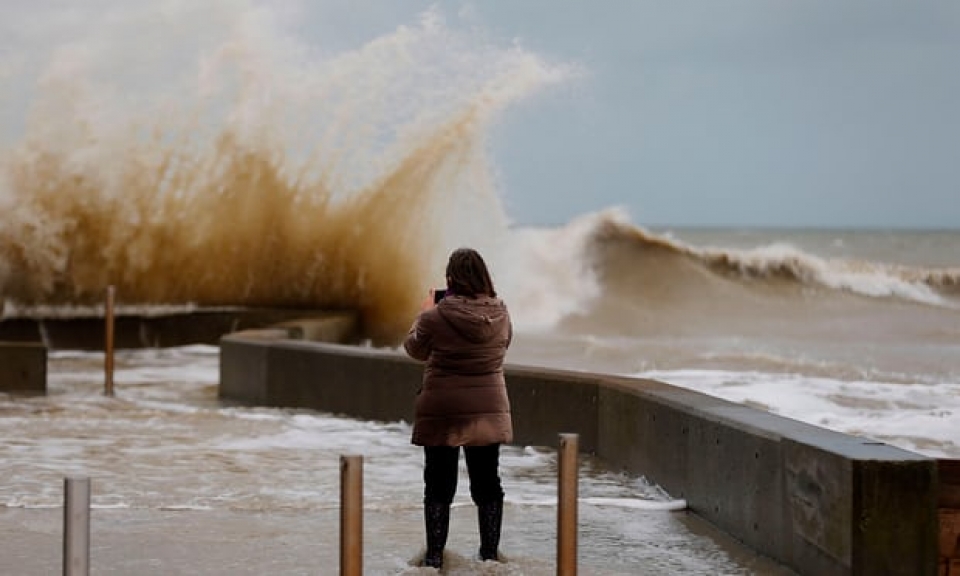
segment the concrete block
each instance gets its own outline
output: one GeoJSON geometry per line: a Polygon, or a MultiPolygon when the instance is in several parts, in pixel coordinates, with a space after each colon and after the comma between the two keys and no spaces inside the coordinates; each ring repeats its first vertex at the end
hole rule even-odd
{"type": "Polygon", "coordinates": [[[269,343],[287,337],[287,331],[278,329],[249,330],[235,336],[227,335],[220,340],[220,382],[218,393],[220,398],[245,403],[263,405],[267,403],[268,359],[269,343]]]}
{"type": "Polygon", "coordinates": [[[793,530],[793,557],[803,573],[829,574],[862,574],[919,575],[936,574],[936,547],[938,528],[936,515],[937,489],[936,469],[929,458],[869,440],[839,434],[825,443],[812,438],[784,439],[784,465],[786,472],[786,491],[793,530]]]}
{"type": "Polygon", "coordinates": [[[41,394],[45,394],[47,387],[47,348],[40,342],[0,342],[0,392],[11,392],[41,394]]]}
{"type": "Polygon", "coordinates": [[[854,459],[854,475],[852,479],[854,498],[853,518],[854,564],[861,574],[887,574],[894,575],[935,574],[936,562],[939,525],[936,513],[931,514],[931,509],[936,511],[937,491],[936,469],[929,465],[929,461],[911,460],[903,455],[907,452],[883,445],[893,453],[888,458],[865,456],[854,459]],[[928,562],[909,562],[909,558],[929,558],[928,562]]]}

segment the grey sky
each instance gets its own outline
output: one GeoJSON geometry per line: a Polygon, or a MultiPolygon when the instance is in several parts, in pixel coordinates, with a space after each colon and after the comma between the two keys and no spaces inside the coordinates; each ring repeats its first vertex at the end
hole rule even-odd
{"type": "MultiPolygon", "coordinates": [[[[416,24],[421,13],[436,3],[452,27],[479,25],[498,45],[516,41],[549,61],[578,63],[586,72],[580,80],[548,89],[510,109],[492,136],[492,149],[510,218],[521,224],[560,224],[579,214],[622,205],[642,225],[927,227],[960,228],[960,2],[916,0],[744,0],[652,1],[482,0],[437,3],[421,0],[328,0],[298,4],[289,0],[249,0],[273,5],[312,43],[329,52],[352,48],[404,25],[416,24]]],[[[11,1],[0,24],[0,81],[12,63],[31,61],[17,37],[40,25],[78,31],[76,5],[68,0],[11,1]]],[[[91,0],[85,7],[117,18],[118,0],[91,0]]],[[[0,107],[0,122],[16,125],[15,106],[0,107]]],[[[164,0],[156,6],[195,6],[185,0],[164,0]]],[[[141,46],[150,39],[131,38],[141,46]]]]}
{"type": "MultiPolygon", "coordinates": [[[[487,0],[470,4],[467,11],[496,39],[519,42],[549,60],[581,62],[589,74],[575,86],[552,90],[512,109],[494,135],[493,154],[500,170],[509,214],[518,223],[560,223],[578,214],[614,205],[626,207],[636,222],[649,225],[939,227],[960,228],[960,2],[795,0],[566,2],[553,0],[487,0]]],[[[353,1],[329,4],[321,23],[304,27],[307,34],[356,39],[412,22],[428,2],[353,1]]],[[[440,6],[456,15],[453,3],[440,6]]]]}

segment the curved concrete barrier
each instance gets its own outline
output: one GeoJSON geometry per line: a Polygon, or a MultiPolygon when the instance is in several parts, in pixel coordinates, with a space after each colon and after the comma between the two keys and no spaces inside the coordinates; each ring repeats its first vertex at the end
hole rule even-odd
{"type": "MultiPolygon", "coordinates": [[[[690,509],[754,549],[805,575],[936,575],[938,560],[938,493],[936,460],[863,438],[844,435],[656,381],[510,365],[506,370],[517,444],[553,446],[559,432],[579,433],[581,451],[597,454],[612,467],[647,477],[676,497],[686,499],[690,509]]],[[[413,401],[422,377],[422,366],[396,351],[292,340],[288,330],[263,330],[231,334],[221,339],[220,397],[235,401],[274,406],[309,408],[371,420],[412,420],[413,401]]]]}

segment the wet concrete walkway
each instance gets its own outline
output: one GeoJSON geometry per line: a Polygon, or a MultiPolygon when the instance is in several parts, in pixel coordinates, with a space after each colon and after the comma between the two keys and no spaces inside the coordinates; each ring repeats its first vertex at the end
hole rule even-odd
{"type": "MultiPolygon", "coordinates": [[[[339,508],[303,513],[232,511],[93,509],[91,516],[91,574],[154,576],[187,575],[331,575],[339,573],[339,508]]],[[[730,542],[686,512],[648,514],[642,536],[648,549],[639,555],[642,562],[636,563],[637,549],[631,550],[629,563],[602,544],[613,535],[581,534],[580,574],[602,576],[614,575],[725,574],[790,575],[789,571],[730,542]],[[702,557],[690,549],[701,536],[722,545],[715,557],[702,557]],[[702,535],[680,538],[666,524],[678,522],[704,530],[702,535]],[[603,555],[592,549],[599,538],[603,555]]],[[[511,506],[506,512],[502,550],[508,563],[480,563],[473,559],[477,544],[473,507],[454,508],[444,574],[545,576],[555,574],[555,533],[528,531],[525,518],[538,527],[556,510],[511,506]],[[518,538],[524,540],[520,547],[510,542],[518,538]]],[[[7,576],[45,576],[62,572],[62,509],[26,509],[0,508],[0,574],[7,576]]],[[[378,511],[365,512],[364,574],[434,574],[434,570],[412,567],[422,552],[422,531],[419,510],[391,511],[389,521],[378,521],[378,511]]],[[[623,526],[628,530],[637,530],[638,526],[623,526]]]]}

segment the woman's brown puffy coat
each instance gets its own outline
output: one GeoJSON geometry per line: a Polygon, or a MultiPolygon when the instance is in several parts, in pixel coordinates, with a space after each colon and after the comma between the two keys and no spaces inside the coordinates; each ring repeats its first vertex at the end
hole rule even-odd
{"type": "Polygon", "coordinates": [[[506,306],[500,299],[482,296],[475,299],[452,295],[445,298],[434,308],[421,313],[404,341],[404,348],[411,357],[426,362],[421,392],[417,395],[412,443],[423,446],[475,446],[511,442],[513,434],[509,403],[503,372],[503,360],[512,337],[512,327],[506,306]]]}

